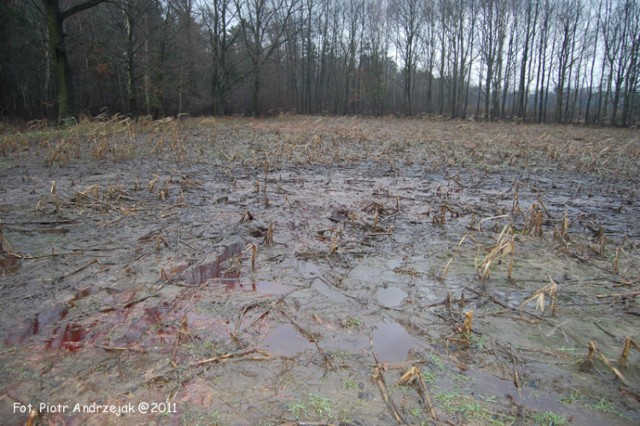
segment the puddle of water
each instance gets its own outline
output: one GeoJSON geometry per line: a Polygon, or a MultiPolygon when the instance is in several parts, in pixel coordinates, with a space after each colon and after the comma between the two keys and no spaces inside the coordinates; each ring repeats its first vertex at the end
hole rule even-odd
{"type": "Polygon", "coordinates": [[[225,279],[238,279],[241,274],[237,271],[225,271],[222,265],[223,263],[231,258],[236,256],[241,253],[242,247],[242,243],[235,243],[226,247],[226,248],[223,254],[219,255],[215,261],[196,266],[187,277],[186,281],[188,285],[197,286],[201,285],[212,279],[220,278],[225,279]]]}
{"type": "Polygon", "coordinates": [[[387,288],[380,288],[376,293],[376,297],[379,303],[387,307],[395,307],[401,304],[401,303],[408,295],[397,287],[389,287],[387,288]]]}
{"type": "Polygon", "coordinates": [[[0,276],[9,274],[17,272],[20,268],[21,265],[19,259],[14,257],[9,257],[0,259],[0,276]]]}
{"type": "Polygon", "coordinates": [[[354,280],[360,283],[368,283],[379,282],[384,272],[384,270],[376,260],[366,259],[354,266],[354,267],[350,272],[348,279],[343,280],[343,283],[354,280]]]}
{"type": "Polygon", "coordinates": [[[572,418],[574,424],[590,426],[598,426],[604,424],[617,424],[602,413],[576,409],[570,406],[561,404],[559,395],[541,395],[539,389],[534,393],[534,389],[523,386],[522,391],[522,395],[519,394],[513,382],[510,380],[503,379],[487,373],[475,372],[470,371],[466,373],[473,377],[480,390],[479,393],[488,393],[500,397],[510,395],[515,402],[527,408],[535,411],[544,412],[550,411],[562,414],[568,418],[572,418]]]}
{"type": "Polygon", "coordinates": [[[415,345],[415,339],[399,324],[395,322],[383,322],[378,325],[373,332],[373,337],[374,347],[377,357],[380,362],[400,363],[405,361],[409,352],[415,345]]]}
{"type": "Polygon", "coordinates": [[[300,352],[315,348],[315,345],[302,336],[291,324],[282,324],[270,331],[265,338],[262,343],[270,354],[274,355],[289,356],[293,356],[300,352]]]}

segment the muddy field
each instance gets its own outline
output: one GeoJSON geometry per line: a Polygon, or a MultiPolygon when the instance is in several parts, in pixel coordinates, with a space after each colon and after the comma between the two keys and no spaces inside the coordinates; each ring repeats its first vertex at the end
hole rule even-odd
{"type": "Polygon", "coordinates": [[[147,424],[254,425],[525,424],[628,425],[640,423],[640,175],[640,134],[636,130],[462,122],[430,119],[283,117],[265,120],[199,119],[134,122],[124,119],[85,121],[72,129],[19,131],[5,127],[0,137],[0,212],[2,243],[0,258],[0,415],[3,424],[147,424]]]}

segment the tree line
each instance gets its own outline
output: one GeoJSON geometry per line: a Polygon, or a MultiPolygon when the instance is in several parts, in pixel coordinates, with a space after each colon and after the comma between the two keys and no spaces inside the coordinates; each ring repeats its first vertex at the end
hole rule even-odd
{"type": "Polygon", "coordinates": [[[290,112],[313,114],[413,115],[430,114],[456,118],[633,126],[640,122],[640,0],[1,0],[0,5],[0,117],[62,118],[82,112],[94,115],[102,112],[162,116],[184,114],[243,114],[256,116],[290,112]]]}

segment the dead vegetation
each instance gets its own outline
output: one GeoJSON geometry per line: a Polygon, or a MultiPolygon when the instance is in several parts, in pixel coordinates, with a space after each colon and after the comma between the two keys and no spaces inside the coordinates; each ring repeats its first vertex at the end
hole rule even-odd
{"type": "MultiPolygon", "coordinates": [[[[44,390],[52,399],[86,398],[80,390],[91,377],[98,377],[103,399],[126,395],[114,383],[126,381],[130,398],[154,397],[182,404],[182,421],[213,423],[210,412],[218,411],[222,423],[307,423],[504,424],[536,424],[539,412],[604,420],[637,421],[639,312],[638,199],[640,140],[631,130],[460,122],[421,119],[288,117],[265,120],[234,119],[133,119],[120,116],[81,119],[72,129],[48,129],[42,122],[0,137],[0,171],[6,186],[0,210],[1,270],[5,332],[2,381],[10,398],[26,402],[34,398],[30,387],[9,388],[23,380],[12,373],[29,351],[57,354],[56,369],[72,379],[62,387],[51,386],[53,373],[44,372],[44,390]],[[555,402],[577,390],[595,400],[608,400],[610,411],[594,413],[594,406],[539,405],[532,394],[542,389],[555,402]],[[100,364],[121,366],[112,377],[100,373],[100,364]],[[470,382],[463,392],[458,382],[470,382]]],[[[26,364],[31,371],[41,371],[45,358],[31,357],[26,364]]],[[[48,422],[62,420],[41,412],[48,422]]]]}

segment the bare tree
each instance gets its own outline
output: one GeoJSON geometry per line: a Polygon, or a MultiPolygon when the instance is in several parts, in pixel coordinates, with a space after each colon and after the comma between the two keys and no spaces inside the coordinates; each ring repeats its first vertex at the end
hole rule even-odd
{"type": "Polygon", "coordinates": [[[485,92],[484,96],[485,108],[485,113],[489,118],[494,119],[499,116],[499,103],[502,81],[502,64],[503,60],[504,44],[506,36],[507,10],[505,0],[481,0],[480,4],[482,36],[481,39],[481,53],[486,70],[485,79],[485,92]]]}
{"type": "Polygon", "coordinates": [[[585,123],[589,123],[593,121],[591,117],[591,104],[593,95],[594,79],[594,74],[596,62],[601,22],[601,15],[603,0],[599,0],[598,4],[598,8],[596,12],[596,23],[595,30],[587,35],[589,39],[586,44],[588,45],[592,40],[591,54],[590,52],[591,60],[588,89],[586,104],[585,119],[585,123]]]}
{"type": "MultiPolygon", "coordinates": [[[[637,65],[638,45],[638,5],[635,0],[624,0],[616,2],[609,0],[606,5],[606,12],[607,18],[603,26],[603,39],[609,74],[607,90],[607,94],[611,94],[611,111],[609,121],[612,126],[616,126],[618,122],[618,113],[621,99],[624,95],[625,89],[625,81],[628,80],[627,86],[629,90],[629,96],[633,95],[631,90],[635,84],[630,84],[633,80],[637,80],[637,70],[631,70],[632,65],[637,65]]],[[[627,111],[630,106],[629,98],[627,98],[627,111]]],[[[623,116],[629,113],[624,111],[623,116]]]]}
{"type": "Polygon", "coordinates": [[[423,13],[421,9],[422,2],[418,0],[392,0],[390,4],[390,11],[396,30],[395,32],[394,43],[400,53],[400,57],[403,63],[403,83],[404,95],[406,103],[406,111],[408,115],[412,115],[412,100],[413,82],[415,78],[415,71],[417,51],[420,35],[422,31],[424,21],[422,20],[423,13]]]}
{"type": "Polygon", "coordinates": [[[354,109],[357,96],[357,87],[358,83],[357,78],[356,71],[358,55],[358,50],[362,42],[364,21],[363,17],[364,11],[364,0],[355,0],[348,3],[343,10],[344,22],[346,34],[346,38],[341,41],[340,45],[342,54],[344,59],[343,74],[343,91],[344,95],[341,109],[342,113],[355,113],[354,109]]]}
{"type": "Polygon", "coordinates": [[[208,34],[208,41],[212,58],[211,81],[212,111],[214,115],[224,115],[226,111],[226,105],[228,96],[231,91],[244,77],[238,69],[241,59],[234,58],[233,47],[240,33],[239,31],[232,31],[232,26],[236,18],[237,9],[233,8],[232,0],[205,0],[201,6],[203,21],[208,34]]]}
{"type": "Polygon", "coordinates": [[[425,110],[428,114],[433,112],[433,86],[436,52],[437,48],[436,43],[437,36],[436,19],[436,11],[433,2],[427,2],[423,8],[424,18],[426,27],[423,36],[423,56],[424,70],[426,79],[425,88],[425,110]]]}
{"type": "Polygon", "coordinates": [[[125,77],[125,93],[123,97],[124,111],[135,115],[139,111],[138,92],[139,81],[141,77],[139,67],[146,76],[145,66],[142,62],[145,44],[147,45],[150,34],[149,30],[149,18],[157,8],[156,0],[119,0],[108,3],[110,13],[108,16],[111,22],[109,26],[115,33],[115,38],[110,38],[103,43],[103,49],[110,52],[112,56],[111,60],[123,68],[125,77]]]}
{"type": "Polygon", "coordinates": [[[580,0],[563,0],[557,16],[559,25],[560,37],[560,45],[558,57],[558,61],[556,91],[556,120],[561,123],[565,121],[565,112],[563,108],[565,97],[565,88],[567,84],[567,79],[571,73],[571,69],[575,60],[575,48],[577,28],[582,12],[582,4],[580,0]]]}
{"type": "Polygon", "coordinates": [[[251,66],[251,92],[252,96],[251,107],[252,116],[258,116],[260,112],[259,104],[261,72],[263,66],[279,46],[287,40],[283,36],[299,3],[299,0],[248,0],[244,1],[234,0],[242,32],[246,50],[251,66]]]}
{"type": "Polygon", "coordinates": [[[534,104],[537,109],[537,121],[540,123],[545,121],[546,111],[546,101],[548,90],[549,80],[547,76],[550,72],[551,66],[547,64],[548,50],[548,42],[550,37],[551,21],[555,11],[551,0],[539,0],[544,2],[541,6],[543,12],[539,21],[538,54],[538,60],[535,96],[534,104]]]}
{"type": "Polygon", "coordinates": [[[527,66],[530,61],[530,51],[533,46],[533,41],[536,28],[535,26],[538,19],[539,7],[539,1],[533,0],[523,0],[523,17],[525,22],[524,27],[524,38],[522,44],[523,48],[520,61],[520,70],[519,79],[518,98],[516,112],[517,116],[525,120],[527,115],[528,88],[527,79],[527,66]]]}
{"type": "Polygon", "coordinates": [[[623,98],[622,126],[630,126],[632,123],[631,119],[637,106],[636,101],[640,85],[640,4],[637,2],[631,2],[628,6],[627,13],[629,17],[629,39],[627,43],[627,73],[624,81],[623,98]]]}
{"type": "Polygon", "coordinates": [[[25,0],[21,2],[0,2],[0,99],[0,114],[42,115],[50,93],[58,89],[59,119],[78,109],[89,112],[108,110],[159,115],[185,112],[223,114],[237,112],[259,115],[262,108],[269,111],[290,110],[305,113],[364,114],[440,112],[454,118],[467,116],[469,105],[474,105],[477,118],[596,123],[629,126],[638,122],[638,92],[640,88],[640,4],[639,0],[277,0],[25,0]],[[29,39],[30,48],[18,53],[12,46],[29,39]]]}
{"type": "Polygon", "coordinates": [[[372,113],[381,116],[389,106],[386,95],[389,87],[389,80],[395,69],[390,67],[390,61],[387,55],[390,45],[390,26],[385,19],[385,11],[379,1],[371,0],[366,4],[365,48],[361,58],[363,71],[363,85],[366,91],[367,102],[370,107],[365,109],[365,113],[372,113]]]}

